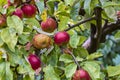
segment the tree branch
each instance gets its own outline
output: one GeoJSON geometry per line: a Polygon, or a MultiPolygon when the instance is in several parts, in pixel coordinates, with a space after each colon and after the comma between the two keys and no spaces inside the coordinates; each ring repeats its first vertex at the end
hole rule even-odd
{"type": "Polygon", "coordinates": [[[92,20],[95,20],[95,17],[91,17],[93,18],[89,18],[85,20],[81,21],[76,24],[68,26],[70,27],[66,29],[63,31],[68,31],[73,28],[74,28],[82,24],[92,20]]]}
{"type": "Polygon", "coordinates": [[[96,25],[91,23],[91,35],[89,39],[87,40],[86,41],[82,46],[87,49],[89,53],[92,53],[96,51],[100,42],[100,40],[102,29],[102,19],[101,15],[102,9],[100,7],[96,7],[94,10],[95,17],[96,23],[96,25]],[[87,46],[84,45],[88,44],[87,45],[87,46]]]}

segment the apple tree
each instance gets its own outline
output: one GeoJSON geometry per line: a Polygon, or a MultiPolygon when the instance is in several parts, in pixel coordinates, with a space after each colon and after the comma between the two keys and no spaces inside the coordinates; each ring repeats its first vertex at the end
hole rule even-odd
{"type": "Polygon", "coordinates": [[[120,69],[119,71],[120,65],[120,29],[120,0],[0,0],[0,80],[120,80],[120,69]]]}

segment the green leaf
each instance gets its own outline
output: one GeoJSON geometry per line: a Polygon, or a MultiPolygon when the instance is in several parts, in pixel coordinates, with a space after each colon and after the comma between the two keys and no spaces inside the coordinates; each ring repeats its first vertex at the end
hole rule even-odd
{"type": "Polygon", "coordinates": [[[53,0],[49,1],[51,0],[47,1],[47,5],[49,14],[52,15],[53,15],[54,11],[54,6],[55,8],[54,1],[53,0]]]}
{"type": "Polygon", "coordinates": [[[5,75],[5,67],[6,67],[4,62],[3,62],[1,63],[0,64],[0,80],[3,80],[3,76],[5,75]]]}
{"type": "Polygon", "coordinates": [[[96,53],[93,53],[88,56],[87,57],[88,60],[95,60],[93,59],[98,58],[102,56],[103,56],[103,54],[99,52],[94,52],[96,53]]]}
{"type": "Polygon", "coordinates": [[[70,63],[72,64],[67,65],[65,69],[65,74],[67,78],[72,78],[72,77],[75,72],[77,68],[77,65],[74,63],[70,63]]]}
{"type": "Polygon", "coordinates": [[[70,46],[73,48],[77,48],[78,43],[79,45],[79,41],[80,37],[76,34],[78,33],[75,33],[71,36],[70,41],[70,46]]]}
{"type": "Polygon", "coordinates": [[[104,9],[104,10],[106,14],[110,19],[115,20],[117,16],[116,17],[116,13],[115,8],[111,7],[108,7],[104,9]],[[111,12],[112,12],[112,13],[111,14],[111,12]]]}
{"type": "Polygon", "coordinates": [[[73,62],[73,59],[71,55],[67,54],[62,54],[59,59],[59,61],[64,61],[62,62],[68,63],[73,62]]]}
{"type": "MultiPolygon", "coordinates": [[[[0,45],[1,47],[4,43],[0,35],[0,45]]],[[[1,32],[0,34],[1,36],[1,32]]]]}
{"type": "Polygon", "coordinates": [[[19,43],[24,44],[28,42],[29,42],[29,35],[25,34],[21,34],[18,39],[19,41],[19,43]]]}
{"type": "Polygon", "coordinates": [[[18,68],[18,72],[21,74],[29,73],[28,74],[30,73],[31,75],[35,73],[34,72],[30,65],[26,60],[21,58],[20,62],[19,60],[19,64],[20,66],[18,68]]]}
{"type": "Polygon", "coordinates": [[[78,45],[84,44],[83,43],[86,39],[86,37],[84,36],[80,36],[79,44],[78,45]]]}
{"type": "Polygon", "coordinates": [[[7,0],[0,0],[0,5],[2,5],[7,4],[7,0]]]}
{"type": "Polygon", "coordinates": [[[69,26],[67,26],[70,19],[69,17],[63,16],[58,17],[60,18],[60,21],[58,25],[58,30],[61,31],[67,28],[69,26]]]}
{"type": "Polygon", "coordinates": [[[101,78],[100,66],[97,62],[93,61],[87,61],[83,63],[84,66],[83,67],[86,71],[87,69],[87,71],[91,77],[92,79],[93,80],[104,80],[102,79],[101,78]]]}
{"type": "Polygon", "coordinates": [[[47,65],[44,69],[43,67],[44,74],[45,72],[44,76],[44,80],[60,80],[60,79],[59,75],[56,74],[54,69],[50,64],[48,67],[47,65]]]}
{"type": "Polygon", "coordinates": [[[90,4],[91,6],[91,0],[85,0],[84,3],[84,8],[87,14],[90,14],[91,13],[91,9],[90,4]]]}
{"type": "Polygon", "coordinates": [[[78,15],[80,6],[79,1],[77,4],[73,5],[73,7],[71,9],[70,13],[70,17],[74,20],[78,20],[79,19],[78,15]]]}
{"type": "Polygon", "coordinates": [[[6,62],[6,67],[5,71],[6,69],[5,74],[6,79],[4,80],[13,80],[13,73],[10,69],[10,63],[8,62],[6,62]]]}
{"type": "Polygon", "coordinates": [[[120,4],[118,3],[107,1],[109,2],[105,2],[102,6],[103,8],[115,6],[120,6],[120,4]]]}
{"type": "Polygon", "coordinates": [[[23,23],[21,19],[17,16],[10,16],[12,17],[8,16],[7,19],[7,24],[9,27],[10,28],[14,28],[18,34],[22,34],[23,30],[23,23]]]}
{"type": "Polygon", "coordinates": [[[65,0],[65,4],[68,5],[73,5],[73,2],[76,0],[65,0]]]}
{"type": "Polygon", "coordinates": [[[1,33],[1,39],[6,43],[10,50],[14,52],[15,50],[15,45],[16,47],[18,37],[16,35],[16,31],[14,29],[10,29],[6,28],[7,29],[3,29],[1,33]]]}
{"type": "Polygon", "coordinates": [[[41,1],[36,1],[36,5],[40,13],[41,12],[44,10],[44,0],[39,0],[41,1]]]}
{"type": "Polygon", "coordinates": [[[120,29],[115,35],[115,39],[120,39],[120,29]]]}
{"type": "Polygon", "coordinates": [[[0,80],[13,80],[13,73],[10,69],[10,63],[8,62],[4,62],[0,63],[0,80]]]}
{"type": "Polygon", "coordinates": [[[78,49],[74,49],[74,54],[79,57],[82,58],[86,58],[88,55],[89,54],[87,50],[81,47],[76,48],[78,49]]]}
{"type": "Polygon", "coordinates": [[[115,76],[120,75],[120,65],[116,66],[108,66],[107,68],[108,76],[111,77],[115,76]]]}
{"type": "Polygon", "coordinates": [[[25,19],[25,24],[27,24],[31,26],[32,28],[34,26],[40,28],[40,23],[34,18],[30,18],[26,20],[25,19]]]}

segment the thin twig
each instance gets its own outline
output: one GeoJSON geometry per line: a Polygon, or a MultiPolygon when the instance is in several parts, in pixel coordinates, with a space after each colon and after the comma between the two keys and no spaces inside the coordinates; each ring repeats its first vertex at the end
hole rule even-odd
{"type": "Polygon", "coordinates": [[[94,20],[95,20],[95,17],[91,17],[93,18],[89,18],[85,20],[81,21],[76,24],[72,25],[68,28],[63,31],[67,31],[80,25],[89,21],[94,20]]]}
{"type": "Polygon", "coordinates": [[[74,55],[72,52],[68,50],[68,51],[73,58],[73,59],[75,63],[78,67],[80,69],[81,68],[79,64],[74,55]]]}

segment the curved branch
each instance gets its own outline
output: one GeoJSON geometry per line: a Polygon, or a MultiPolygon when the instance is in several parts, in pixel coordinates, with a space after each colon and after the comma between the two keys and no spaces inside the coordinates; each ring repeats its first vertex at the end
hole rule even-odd
{"type": "Polygon", "coordinates": [[[93,18],[89,18],[85,20],[81,21],[76,24],[72,25],[69,25],[69,28],[68,28],[63,31],[69,31],[69,30],[78,26],[89,21],[94,20],[95,20],[95,17],[91,17],[93,18]]]}

